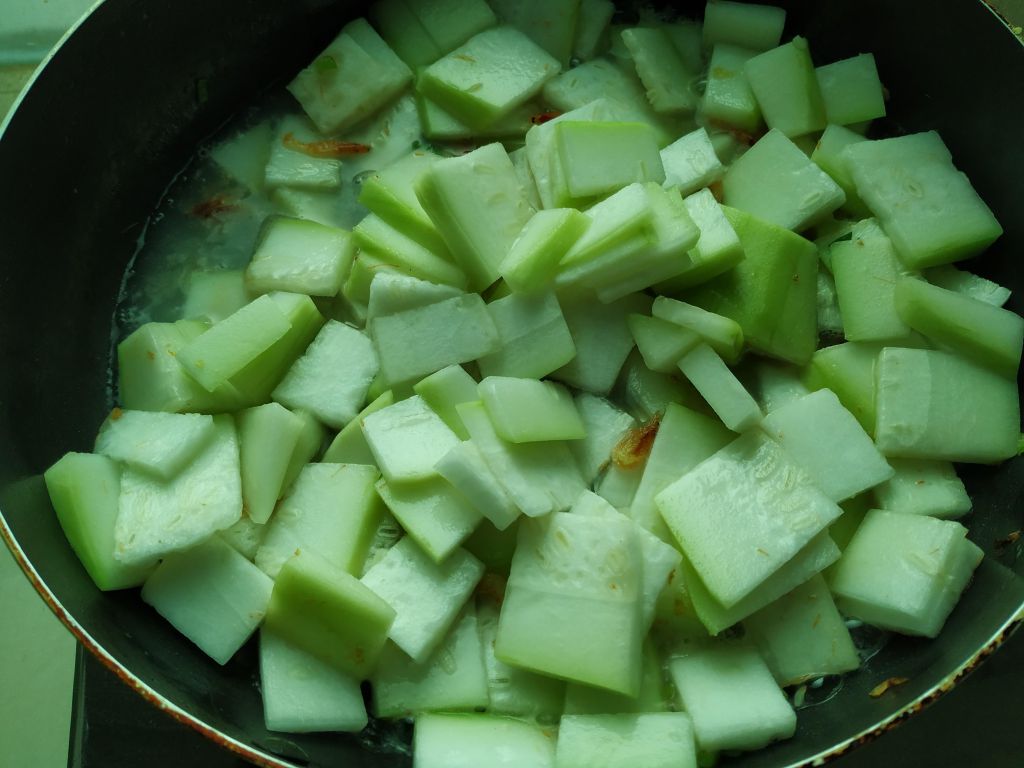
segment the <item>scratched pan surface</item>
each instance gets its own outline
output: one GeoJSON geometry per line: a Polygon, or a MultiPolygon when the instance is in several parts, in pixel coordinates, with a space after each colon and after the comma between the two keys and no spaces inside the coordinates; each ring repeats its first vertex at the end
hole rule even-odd
{"type": "MultiPolygon", "coordinates": [[[[137,0],[107,0],[65,42],[40,74],[0,137],[0,503],[0,530],[45,599],[86,645],[145,698],[260,765],[405,766],[409,756],[388,749],[387,741],[409,737],[406,730],[385,728],[357,736],[311,735],[284,737],[265,731],[256,683],[256,654],[252,643],[225,667],[215,665],[139,601],[136,592],[102,594],[96,591],[61,536],[39,474],[67,449],[87,450],[107,409],[111,318],[121,275],[149,213],[174,173],[183,166],[200,140],[261,91],[307,62],[362,5],[315,0],[177,0],[173,3],[137,0]]],[[[791,29],[807,36],[821,62],[872,50],[892,98],[888,132],[937,128],[1007,231],[976,271],[1015,289],[1010,306],[1020,312],[1024,278],[1014,259],[1024,252],[1024,78],[1024,50],[996,16],[975,0],[885,1],[788,2],[791,29]]],[[[977,511],[970,522],[973,539],[991,554],[937,642],[896,639],[860,673],[848,677],[830,704],[801,711],[797,738],[728,763],[745,768],[783,768],[835,753],[911,714],[992,649],[1017,621],[1024,595],[1014,548],[994,553],[994,541],[1021,527],[1024,462],[964,472],[977,511]],[[877,701],[866,693],[892,675],[910,681],[877,701]]]]}

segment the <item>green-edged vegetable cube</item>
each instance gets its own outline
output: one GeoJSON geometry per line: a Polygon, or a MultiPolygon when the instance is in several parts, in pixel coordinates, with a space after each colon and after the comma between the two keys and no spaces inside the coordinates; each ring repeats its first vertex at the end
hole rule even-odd
{"type": "Polygon", "coordinates": [[[502,439],[515,443],[582,439],[585,435],[584,426],[569,391],[556,383],[532,379],[497,376],[488,376],[479,383],[479,393],[496,432],[502,439]]]}
{"type": "Polygon", "coordinates": [[[576,346],[556,295],[552,291],[530,295],[514,293],[492,302],[486,306],[501,339],[501,347],[497,352],[479,358],[478,362],[482,376],[510,376],[526,378],[541,378],[568,364],[576,356],[576,346]]]}
{"type": "Polygon", "coordinates": [[[266,615],[266,629],[299,648],[330,664],[340,671],[362,679],[367,678],[374,668],[396,614],[391,606],[354,576],[307,551],[293,557],[284,564],[275,582],[266,615]]]}
{"type": "Polygon", "coordinates": [[[949,151],[937,133],[932,131],[894,138],[853,144],[843,151],[859,195],[879,220],[886,233],[892,240],[903,263],[913,269],[944,264],[974,255],[990,245],[1003,231],[988,207],[973,188],[965,175],[954,167],[949,151]]]}
{"type": "Polygon", "coordinates": [[[274,582],[219,537],[213,537],[191,549],[169,555],[146,581],[141,593],[142,599],[151,605],[177,629],[219,664],[224,665],[260,625],[271,597],[274,582]]]}
{"type": "Polygon", "coordinates": [[[714,46],[710,60],[704,96],[700,106],[700,113],[713,123],[735,128],[748,133],[755,133],[763,123],[761,111],[744,71],[745,63],[757,55],[755,51],[723,43],[714,46]]]}
{"type": "Polygon", "coordinates": [[[375,467],[365,465],[315,463],[305,465],[267,525],[267,529],[254,563],[272,578],[276,578],[285,562],[300,551],[311,551],[333,565],[355,575],[361,572],[381,516],[381,505],[373,486],[380,473],[375,467]]]}
{"type": "Polygon", "coordinates": [[[105,591],[137,586],[144,581],[152,570],[152,564],[127,565],[114,556],[115,542],[115,523],[117,519],[121,472],[116,462],[105,456],[85,453],[68,453],[43,473],[47,490],[61,526],[73,550],[98,588],[105,591]]]}
{"type": "Polygon", "coordinates": [[[885,348],[880,353],[876,367],[877,384],[875,441],[886,456],[988,463],[1009,458],[1017,454],[1020,431],[1020,409],[1015,381],[958,356],[939,351],[901,348],[885,348]]]}
{"type": "Polygon", "coordinates": [[[748,212],[759,218],[790,230],[800,231],[822,219],[843,205],[846,197],[841,188],[803,152],[779,130],[773,129],[733,163],[723,178],[723,194],[725,204],[748,212]]]}
{"type": "Polygon", "coordinates": [[[806,40],[798,35],[792,41],[754,57],[745,63],[744,68],[747,79],[760,107],[762,115],[769,128],[778,130],[789,137],[796,137],[824,129],[827,123],[825,107],[806,40]]]}
{"type": "Polygon", "coordinates": [[[567,715],[561,719],[557,747],[557,765],[561,768],[632,768],[637,765],[646,768],[697,768],[697,763],[692,724],[687,714],[678,712],[663,713],[567,715]]]}
{"type": "Polygon", "coordinates": [[[561,69],[560,63],[521,32],[511,27],[498,27],[480,32],[458,48],[425,69],[419,75],[418,90],[471,125],[482,127],[495,121],[538,93],[546,81],[555,76],[561,69]]]}
{"type": "Polygon", "coordinates": [[[842,510],[814,485],[811,477],[787,455],[779,444],[756,432],[749,432],[685,474],[655,497],[655,502],[684,553],[713,597],[727,608],[738,602],[788,561],[818,533],[840,516],[842,510]],[[744,504],[736,504],[736,498],[746,499],[744,504]]]}
{"type": "Polygon", "coordinates": [[[347,732],[358,732],[366,726],[368,718],[358,680],[335,669],[319,659],[281,639],[273,633],[264,630],[260,634],[260,690],[263,698],[265,723],[268,730],[289,733],[336,731],[347,732]]]}
{"type": "Polygon", "coordinates": [[[879,627],[907,634],[934,637],[938,634],[983,556],[982,550],[966,538],[966,529],[958,523],[924,516],[877,510],[870,510],[847,547],[832,577],[831,584],[838,607],[846,613],[879,627]]]}
{"type": "Polygon", "coordinates": [[[779,45],[785,23],[786,13],[784,9],[772,6],[726,0],[712,0],[705,5],[703,36],[704,47],[709,49],[721,43],[725,43],[744,47],[754,51],[766,51],[779,45]]]}
{"type": "Polygon", "coordinates": [[[255,294],[278,290],[329,297],[338,293],[350,269],[355,249],[349,232],[310,221],[275,216],[266,221],[245,274],[246,289],[255,294]]]}
{"type": "Polygon", "coordinates": [[[349,128],[370,115],[400,93],[412,79],[412,73],[364,19],[358,19],[345,26],[337,38],[305,69],[298,74],[288,87],[319,130],[325,134],[333,134],[349,128]]]}
{"type": "Polygon", "coordinates": [[[499,267],[513,243],[534,212],[524,193],[508,154],[500,144],[493,143],[462,156],[450,158],[434,164],[417,183],[416,192],[419,201],[443,237],[455,258],[468,277],[470,290],[482,290],[492,284],[500,275],[499,267]]]}
{"type": "Polygon", "coordinates": [[[883,87],[880,83],[873,55],[866,53],[816,68],[816,75],[825,107],[828,122],[838,125],[846,125],[868,121],[885,116],[886,112],[883,87]]]}

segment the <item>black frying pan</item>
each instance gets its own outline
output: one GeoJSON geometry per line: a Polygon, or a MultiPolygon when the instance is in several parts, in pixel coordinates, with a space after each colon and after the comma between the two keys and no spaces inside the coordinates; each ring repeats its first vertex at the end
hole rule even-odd
{"type": "MultiPolygon", "coordinates": [[[[107,0],[68,38],[38,75],[0,137],[0,247],[0,531],[41,594],[85,645],[147,699],[257,763],[267,765],[404,766],[408,756],[380,750],[382,738],[407,735],[400,726],[360,735],[278,735],[265,731],[256,683],[256,652],[252,643],[221,669],[140,601],[136,592],[101,594],[95,589],[63,538],[45,493],[40,473],[66,450],[90,450],[96,429],[111,405],[106,374],[111,354],[111,319],[122,273],[162,191],[201,141],[258,93],[304,66],[364,4],[309,0],[107,0]]],[[[822,63],[871,50],[893,98],[887,131],[938,130],[1007,231],[976,270],[1016,290],[1009,307],[1021,313],[1024,278],[1016,260],[1024,251],[1024,57],[1021,44],[986,6],[974,0],[830,0],[826,2],[789,2],[790,30],[804,33],[822,63]]],[[[963,473],[977,510],[969,521],[972,538],[990,554],[937,642],[897,639],[864,670],[849,677],[832,703],[801,712],[796,738],[730,763],[745,768],[776,768],[799,764],[884,730],[935,697],[999,643],[1024,616],[1024,565],[1013,546],[995,551],[995,541],[1022,527],[1023,461],[1016,460],[997,468],[972,468],[963,473]],[[889,676],[908,677],[909,682],[877,700],[866,693],[889,676]]],[[[680,5],[697,16],[704,3],[680,5]]]]}

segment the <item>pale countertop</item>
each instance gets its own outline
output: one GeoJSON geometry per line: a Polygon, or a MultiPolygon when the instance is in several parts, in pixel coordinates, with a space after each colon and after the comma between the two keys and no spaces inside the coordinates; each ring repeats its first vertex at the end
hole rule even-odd
{"type": "MultiPolygon", "coordinates": [[[[75,651],[75,640],[37,595],[5,547],[0,544],[0,614],[5,618],[0,624],[0,689],[6,693],[0,700],[0,767],[64,768],[67,764],[75,651]]],[[[93,0],[0,0],[4,7],[0,19],[0,120],[5,115],[46,51],[79,16],[93,4],[93,0]]],[[[998,0],[994,3],[1013,19],[1024,19],[1024,0],[998,0]]]]}

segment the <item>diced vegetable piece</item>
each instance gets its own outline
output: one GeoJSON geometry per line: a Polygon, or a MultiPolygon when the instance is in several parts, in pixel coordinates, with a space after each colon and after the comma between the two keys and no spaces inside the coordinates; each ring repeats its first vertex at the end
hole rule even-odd
{"type": "Polygon", "coordinates": [[[246,288],[254,294],[280,290],[317,296],[333,296],[338,293],[351,266],[355,248],[347,231],[300,219],[273,217],[265,223],[251,261],[246,270],[246,288]]]}
{"type": "Polygon", "coordinates": [[[725,607],[733,606],[797,553],[819,532],[840,516],[842,510],[816,487],[808,474],[791,460],[779,444],[756,432],[751,432],[739,438],[687,473],[656,496],[655,502],[684,553],[712,595],[725,607]],[[745,503],[735,503],[741,497],[745,503]]]}
{"type": "MultiPolygon", "coordinates": [[[[466,287],[467,277],[459,267],[452,263],[450,255],[445,248],[437,248],[442,244],[431,241],[430,246],[439,250],[433,250],[388,224],[382,219],[370,213],[358,223],[353,231],[354,240],[360,251],[360,255],[376,257],[397,270],[425,281],[453,286],[460,289],[466,287]]],[[[372,284],[373,272],[367,284],[372,284]]]]}
{"type": "Polygon", "coordinates": [[[565,111],[564,113],[534,126],[527,132],[525,152],[527,157],[527,163],[535,184],[538,195],[545,209],[554,207],[553,173],[556,148],[555,131],[559,123],[570,121],[609,120],[616,116],[618,111],[613,104],[606,99],[586,100],[583,105],[559,103],[547,92],[564,78],[575,78],[577,73],[585,67],[589,68],[597,64],[615,71],[621,78],[622,72],[608,62],[598,61],[576,67],[551,81],[545,91],[544,100],[565,111]]]}
{"type": "Polygon", "coordinates": [[[43,474],[49,496],[63,531],[75,553],[98,588],[105,591],[137,586],[147,578],[153,568],[150,564],[126,565],[114,556],[115,544],[115,525],[117,517],[121,472],[116,462],[105,456],[86,453],[67,453],[43,474]]]}
{"type": "Polygon", "coordinates": [[[390,101],[412,80],[412,73],[363,18],[348,23],[336,39],[305,69],[287,86],[319,130],[326,135],[334,134],[354,125],[390,101]]]}
{"type": "Polygon", "coordinates": [[[339,671],[363,679],[373,670],[396,615],[395,610],[374,592],[349,573],[328,563],[307,550],[287,561],[275,581],[266,617],[266,631],[273,632],[286,641],[326,662],[339,671]]]}
{"type": "Polygon", "coordinates": [[[697,762],[692,723],[686,713],[666,712],[631,715],[625,714],[568,715],[561,720],[557,745],[557,765],[561,768],[630,768],[641,765],[647,768],[696,768],[697,762]]]}
{"type": "Polygon", "coordinates": [[[554,128],[559,166],[556,203],[560,205],[577,205],[607,195],[632,183],[650,181],[662,183],[665,177],[656,137],[652,129],[643,123],[589,121],[585,122],[561,122],[554,128]]]}
{"type": "Polygon", "coordinates": [[[1003,231],[989,208],[978,195],[965,175],[953,166],[950,153],[937,133],[932,131],[894,138],[853,144],[843,151],[860,196],[879,220],[887,235],[891,238],[902,261],[908,268],[920,268],[944,264],[974,255],[989,246],[1003,231]]]}
{"type": "Polygon", "coordinates": [[[801,231],[839,208],[846,201],[842,189],[801,151],[779,129],[772,129],[731,165],[722,180],[725,205],[743,210],[763,220],[794,231],[801,231]]]}
{"type": "Polygon", "coordinates": [[[903,269],[890,240],[882,234],[865,235],[834,243],[831,248],[831,267],[835,278],[837,295],[846,338],[851,341],[863,341],[901,339],[911,332],[910,326],[900,317],[895,302],[895,289],[903,269]]]}
{"type": "Polygon", "coordinates": [[[373,318],[369,329],[374,341],[380,361],[381,372],[388,383],[397,384],[419,378],[453,364],[468,362],[497,351],[500,346],[499,334],[479,294],[464,294],[440,302],[387,316],[373,318]]]}
{"type": "Polygon", "coordinates": [[[641,624],[642,558],[629,520],[599,518],[559,512],[546,521],[520,521],[519,539],[504,600],[495,648],[496,656],[506,663],[634,696],[640,691],[643,628],[641,624]]]}
{"type": "Polygon", "coordinates": [[[957,356],[938,351],[898,348],[882,349],[876,364],[877,386],[876,403],[877,421],[875,433],[876,445],[888,456],[974,462],[996,462],[1016,455],[1020,428],[1020,409],[1015,381],[1004,377],[957,356]]]}
{"type": "Polygon", "coordinates": [[[253,297],[246,290],[243,270],[217,270],[208,272],[196,271],[191,274],[181,316],[186,319],[202,319],[214,324],[236,311],[251,301],[253,297]]]}
{"type": "Polygon", "coordinates": [[[846,549],[832,578],[832,587],[838,607],[846,613],[879,627],[907,634],[935,637],[941,629],[983,556],[983,551],[966,538],[966,529],[958,523],[922,516],[873,509],[867,515],[846,549]]]}
{"type": "Polygon", "coordinates": [[[954,468],[950,462],[913,459],[891,459],[890,463],[895,471],[894,476],[874,489],[874,498],[879,508],[904,513],[926,515],[943,519],[953,519],[961,517],[971,510],[972,502],[954,468]]]}
{"type": "Polygon", "coordinates": [[[568,364],[577,354],[576,347],[557,297],[551,291],[529,295],[514,293],[492,302],[486,306],[501,338],[501,349],[478,359],[478,363],[483,376],[510,376],[526,378],[541,378],[568,364]]]}
{"type": "MultiPolygon", "coordinates": [[[[498,437],[482,402],[461,404],[457,409],[470,434],[486,463],[505,491],[524,514],[534,517],[569,508],[585,486],[566,444],[561,442],[512,444],[498,437]]],[[[502,527],[498,521],[491,521],[502,527]]]]}
{"type": "Polygon", "coordinates": [[[116,409],[100,428],[95,447],[95,452],[122,462],[136,470],[150,474],[167,481],[180,472],[205,446],[214,434],[213,417],[196,414],[178,414],[116,409]]]}
{"type": "Polygon", "coordinates": [[[633,417],[608,400],[582,391],[575,396],[576,407],[584,426],[585,435],[582,440],[573,441],[569,446],[587,484],[592,482],[611,459],[612,451],[626,432],[637,424],[633,417]]]}
{"type": "Polygon", "coordinates": [[[390,486],[382,479],[376,483],[377,493],[412,539],[436,562],[443,562],[470,535],[482,519],[480,512],[468,503],[466,499],[441,480],[433,479],[414,484],[397,484],[390,486]]]}
{"type": "Polygon", "coordinates": [[[278,403],[273,402],[241,411],[235,416],[239,445],[242,496],[247,516],[256,523],[262,525],[269,519],[277,502],[285,488],[285,476],[298,443],[303,426],[303,419],[278,403]]]}
{"type": "Polygon", "coordinates": [[[884,92],[878,76],[873,54],[866,53],[819,67],[815,71],[824,104],[828,122],[838,125],[844,125],[863,122],[886,116],[884,92]]]}
{"type": "Polygon", "coordinates": [[[756,426],[761,420],[763,415],[758,405],[727,366],[708,344],[701,343],[685,355],[678,361],[678,367],[701,394],[726,426],[733,431],[741,432],[756,426]]]}
{"type": "Polygon", "coordinates": [[[290,328],[288,320],[275,302],[268,296],[260,296],[187,344],[178,352],[177,359],[191,376],[210,392],[228,383],[287,333],[290,328]]]}
{"type": "Polygon", "coordinates": [[[579,10],[572,50],[573,57],[582,61],[588,61],[598,55],[603,47],[607,45],[607,28],[614,14],[615,7],[611,0],[581,0],[579,10]]]}
{"type": "Polygon", "coordinates": [[[902,277],[897,280],[894,293],[895,307],[901,319],[914,330],[923,334],[936,344],[955,351],[1008,376],[1014,376],[1019,366],[1024,338],[1024,319],[1015,313],[912,277],[902,277]]]}
{"type": "Polygon", "coordinates": [[[755,51],[719,42],[714,46],[709,65],[704,95],[700,107],[701,114],[713,123],[731,127],[750,133],[756,132],[763,122],[760,108],[744,72],[744,64],[756,55],[755,51]]]}
{"type": "Polygon", "coordinates": [[[387,644],[371,681],[374,713],[378,717],[403,717],[425,711],[449,711],[482,709],[488,706],[488,688],[480,637],[477,628],[475,613],[471,604],[453,626],[441,644],[428,659],[421,663],[414,661],[394,644],[387,644]]]}
{"type": "Polygon", "coordinates": [[[734,643],[703,649],[670,661],[670,672],[684,706],[692,721],[698,747],[703,750],[747,750],[760,748],[775,740],[792,737],[796,726],[796,715],[765,663],[754,649],[734,643]]]}
{"type": "Polygon", "coordinates": [[[260,688],[263,700],[265,723],[268,730],[290,733],[334,731],[358,732],[367,725],[367,715],[358,680],[337,670],[315,657],[293,646],[272,633],[265,630],[260,632],[260,688]]]}
{"type": "Polygon", "coordinates": [[[361,571],[381,516],[380,502],[374,490],[374,484],[379,474],[376,468],[364,465],[315,463],[306,465],[268,523],[266,533],[255,559],[255,564],[272,578],[276,578],[284,564],[298,551],[312,551],[327,562],[357,576],[361,571]]]}
{"type": "Polygon", "coordinates": [[[293,365],[273,393],[274,399],[289,407],[306,410],[328,425],[340,429],[353,419],[364,405],[369,387],[380,367],[372,342],[361,331],[336,321],[328,321],[303,355],[293,365]]]}
{"type": "Polygon", "coordinates": [[[693,112],[697,104],[697,95],[692,88],[692,81],[697,73],[690,71],[669,37],[662,28],[636,27],[623,30],[621,38],[632,58],[640,79],[646,89],[648,99],[656,112],[673,114],[680,113],[687,114],[693,112]]]}
{"type": "Polygon", "coordinates": [[[830,499],[838,503],[892,478],[893,471],[853,415],[845,408],[830,389],[821,389],[779,408],[764,418],[762,427],[770,436],[781,444],[787,453],[807,470],[815,483],[830,499]]]}
{"type": "Polygon", "coordinates": [[[287,115],[281,119],[275,135],[265,173],[264,187],[268,189],[274,189],[281,186],[311,190],[337,190],[341,185],[342,162],[335,157],[323,156],[308,152],[307,148],[325,140],[323,136],[318,134],[308,120],[301,116],[287,115]]]}
{"type": "Polygon", "coordinates": [[[480,32],[465,43],[421,72],[417,86],[421,92],[471,125],[482,126],[494,121],[530,99],[540,91],[544,83],[560,71],[560,63],[522,33],[511,27],[498,27],[480,32]]]}
{"type": "Polygon", "coordinates": [[[746,257],[732,269],[699,287],[689,295],[689,301],[710,311],[732,318],[740,325],[747,343],[758,352],[800,365],[808,361],[817,345],[816,273],[818,262],[817,251],[812,243],[788,231],[735,209],[726,208],[725,212],[740,239],[746,257]]]}
{"type": "Polygon", "coordinates": [[[220,665],[225,664],[257,628],[264,616],[274,583],[255,566],[218,537],[213,537],[189,550],[170,554],[146,581],[141,594],[144,601],[151,605],[177,629],[220,665]]]}
{"type": "Polygon", "coordinates": [[[525,34],[557,60],[563,68],[569,65],[580,6],[580,0],[490,0],[490,4],[494,9],[501,23],[511,25],[525,34]]]}
{"type": "Polygon", "coordinates": [[[469,279],[470,290],[481,290],[492,284],[500,275],[499,267],[514,242],[534,212],[524,193],[512,164],[502,146],[496,143],[487,145],[460,157],[448,158],[431,166],[416,186],[417,197],[469,279]]]}
{"type": "Polygon", "coordinates": [[[943,265],[925,270],[925,277],[933,284],[954,291],[999,307],[1004,306],[1011,296],[1011,290],[984,278],[966,271],[960,270],[951,265],[943,265]]]}
{"type": "Polygon", "coordinates": [[[717,635],[778,599],[826,568],[834,564],[840,557],[840,551],[827,532],[821,532],[811,539],[809,543],[743,598],[731,606],[725,607],[711,595],[697,573],[688,562],[684,561],[682,568],[688,594],[698,618],[710,634],[717,635]]]}
{"type": "Polygon", "coordinates": [[[726,43],[743,47],[756,51],[764,51],[778,46],[783,32],[786,14],[785,10],[774,6],[735,2],[728,0],[715,0],[706,4],[704,16],[703,39],[705,48],[711,48],[721,43],[726,43]]]}
{"type": "Polygon", "coordinates": [[[760,108],[765,121],[770,129],[777,130],[791,138],[823,130],[827,123],[825,106],[811,59],[807,41],[802,37],[796,36],[790,42],[756,56],[745,63],[744,72],[760,108]]]}
{"type": "Polygon", "coordinates": [[[425,714],[416,718],[413,741],[413,759],[417,768],[477,768],[482,765],[498,768],[555,768],[555,748],[552,738],[539,725],[511,718],[480,714],[425,714]]]}
{"type": "Polygon", "coordinates": [[[415,150],[378,171],[363,181],[358,199],[360,203],[389,224],[410,237],[424,244],[428,249],[439,252],[445,244],[415,195],[415,186],[430,167],[441,159],[439,155],[425,150],[415,150]]]}
{"type": "Polygon", "coordinates": [[[687,252],[697,243],[700,234],[680,196],[651,181],[641,185],[631,185],[586,212],[593,219],[590,227],[562,261],[562,269],[556,279],[557,286],[574,290],[594,289],[600,301],[607,303],[683,273],[693,265],[687,252]],[[639,217],[637,230],[626,235],[608,232],[615,220],[601,221],[603,210],[618,198],[628,208],[634,204],[628,200],[638,186],[639,190],[636,194],[644,198],[647,215],[639,217]],[[617,241],[617,245],[611,245],[608,240],[617,241]],[[603,247],[599,242],[603,239],[607,242],[603,247]]]}
{"type": "Polygon", "coordinates": [[[435,475],[434,466],[440,458],[459,442],[458,437],[425,402],[421,397],[417,395],[393,404],[365,417],[362,424],[366,440],[384,476],[389,483],[427,479],[435,475]]]}
{"type": "Polygon", "coordinates": [[[822,577],[816,576],[793,591],[744,620],[744,627],[756,644],[761,654],[779,685],[785,686],[803,683],[823,675],[837,675],[857,669],[860,665],[860,659],[845,623],[836,608],[826,583],[822,577]]]}
{"type": "Polygon", "coordinates": [[[387,636],[417,663],[424,663],[444,637],[483,574],[483,564],[464,550],[455,550],[442,564],[435,563],[407,536],[401,540],[363,576],[362,583],[386,601],[397,613],[387,636]]]}
{"type": "Polygon", "coordinates": [[[655,504],[655,497],[672,483],[731,442],[735,436],[717,420],[675,403],[669,403],[659,424],[630,512],[633,520],[667,540],[671,540],[671,536],[655,504]]]}
{"type": "Polygon", "coordinates": [[[535,292],[550,283],[557,271],[559,262],[587,228],[589,220],[584,214],[572,207],[539,211],[529,220],[500,265],[501,276],[514,292],[535,292]]]}
{"type": "Polygon", "coordinates": [[[127,566],[143,566],[176,551],[186,549],[202,541],[215,532],[233,525],[241,516],[242,503],[238,448],[235,430],[230,416],[216,416],[214,420],[214,436],[190,464],[170,481],[160,481],[128,467],[122,472],[118,514],[114,530],[114,557],[127,566]]]}
{"type": "Polygon", "coordinates": [[[725,170],[714,149],[707,131],[703,127],[685,135],[660,151],[660,155],[665,173],[665,186],[678,188],[681,195],[688,196],[715,182],[724,174],[725,170]]]}
{"type": "Polygon", "coordinates": [[[578,440],[585,436],[585,429],[571,395],[567,389],[555,383],[523,378],[489,376],[479,383],[479,394],[497,434],[503,439],[515,443],[561,440],[578,440]]]}

